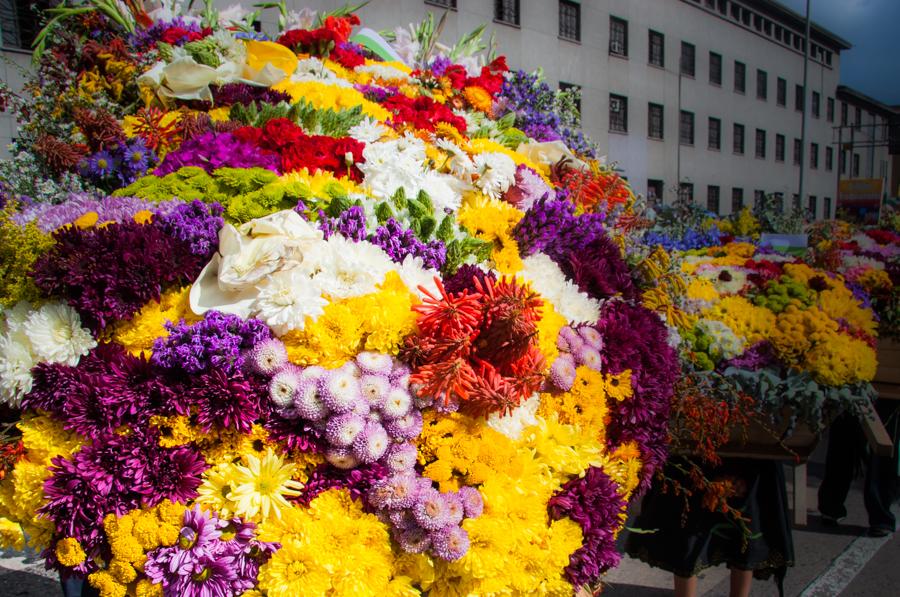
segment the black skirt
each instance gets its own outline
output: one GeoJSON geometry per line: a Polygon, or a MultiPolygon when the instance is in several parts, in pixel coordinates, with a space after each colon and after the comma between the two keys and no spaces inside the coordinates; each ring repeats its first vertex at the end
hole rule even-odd
{"type": "MultiPolygon", "coordinates": [[[[774,575],[780,589],[787,567],[793,566],[793,547],[784,476],[781,463],[774,461],[743,459],[724,459],[720,467],[705,471],[710,480],[729,478],[736,484],[737,494],[728,500],[729,505],[741,511],[748,520],[749,534],[722,513],[711,512],[702,506],[700,495],[694,495],[686,501],[689,509],[685,514],[685,498],[670,491],[665,494],[657,478],[643,499],[640,512],[628,526],[645,532],[629,532],[625,541],[625,550],[630,556],[683,577],[694,576],[707,567],[727,564],[730,569],[753,570],[756,578],[767,578],[774,575]]],[[[675,465],[677,459],[666,465],[666,476],[684,481],[684,476],[675,465]]]]}

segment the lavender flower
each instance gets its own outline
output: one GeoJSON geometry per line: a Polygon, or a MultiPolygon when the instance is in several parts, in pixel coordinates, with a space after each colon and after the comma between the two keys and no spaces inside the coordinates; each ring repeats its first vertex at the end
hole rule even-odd
{"type": "Polygon", "coordinates": [[[405,229],[393,218],[388,218],[384,225],[378,227],[373,235],[369,236],[369,242],[383,249],[394,262],[402,263],[407,256],[421,257],[426,268],[441,269],[446,261],[446,247],[442,241],[436,239],[425,243],[418,239],[412,230],[405,229]]]}
{"type": "Polygon", "coordinates": [[[350,240],[357,242],[365,240],[366,236],[366,218],[364,209],[360,206],[354,205],[344,211],[336,218],[329,218],[322,209],[318,212],[319,218],[318,224],[324,235],[326,240],[333,234],[338,233],[350,240]]]}
{"type": "Polygon", "coordinates": [[[187,203],[182,203],[159,217],[159,225],[167,234],[188,244],[192,253],[208,261],[218,249],[218,234],[224,223],[222,216],[223,208],[219,203],[205,204],[197,200],[187,203]]]}

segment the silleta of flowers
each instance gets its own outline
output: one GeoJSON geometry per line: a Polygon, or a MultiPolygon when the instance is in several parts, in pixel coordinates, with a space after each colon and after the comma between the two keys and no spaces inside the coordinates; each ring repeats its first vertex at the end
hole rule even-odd
{"type": "MultiPolygon", "coordinates": [[[[0,534],[7,545],[34,547],[62,577],[83,577],[105,597],[155,596],[572,594],[575,588],[593,585],[619,560],[614,544],[629,502],[665,458],[669,403],[678,374],[677,341],[660,317],[643,306],[613,223],[634,199],[625,181],[595,159],[593,147],[578,133],[570,95],[553,93],[537,76],[509,71],[503,58],[485,60],[477,34],[449,48],[436,42],[433,21],[380,40],[348,12],[282,14],[282,32],[267,39],[238,8],[216,13],[208,3],[199,15],[98,1],[58,11],[43,34],[32,97],[3,96],[24,124],[14,158],[2,165],[0,397],[18,418],[3,447],[0,534]]],[[[840,314],[812,320],[853,350],[870,329],[839,294],[832,302],[840,314]],[[836,318],[847,318],[853,333],[841,330],[836,318]]],[[[857,365],[810,349],[790,354],[823,375],[863,376],[857,365]]],[[[702,288],[714,311],[703,321],[744,324],[744,314],[726,315],[712,283],[702,288]]],[[[812,290],[809,274],[783,268],[810,292],[838,292],[828,280],[812,290]]],[[[750,323],[739,329],[748,349],[759,333],[750,323]]]]}

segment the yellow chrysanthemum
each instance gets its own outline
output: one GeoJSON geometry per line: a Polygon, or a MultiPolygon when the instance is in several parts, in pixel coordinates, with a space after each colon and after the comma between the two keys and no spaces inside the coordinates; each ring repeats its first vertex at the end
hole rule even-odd
{"type": "Polygon", "coordinates": [[[114,326],[111,335],[112,340],[122,345],[134,355],[150,354],[155,339],[168,336],[168,332],[165,328],[166,323],[177,323],[183,319],[188,323],[197,322],[200,318],[192,312],[189,305],[190,285],[182,288],[172,289],[163,293],[158,301],[150,301],[130,320],[120,322],[114,326]]]}
{"type": "Polygon", "coordinates": [[[756,306],[742,296],[729,296],[724,298],[706,313],[706,317],[722,321],[738,335],[751,345],[767,338],[775,325],[776,317],[772,312],[765,308],[756,306]]]}
{"type": "Polygon", "coordinates": [[[284,496],[298,496],[303,485],[292,480],[295,468],[293,464],[286,464],[270,447],[262,459],[252,455],[246,455],[247,466],[235,465],[231,470],[231,484],[233,488],[228,497],[233,504],[235,513],[244,518],[254,520],[266,520],[272,515],[280,518],[282,509],[291,507],[284,496]]]}
{"type": "Polygon", "coordinates": [[[633,393],[631,383],[631,370],[626,370],[619,374],[605,374],[605,385],[606,395],[621,402],[632,397],[633,393]]]}
{"type": "Polygon", "coordinates": [[[20,551],[25,548],[25,537],[22,528],[19,524],[4,517],[0,517],[0,545],[4,548],[12,549],[20,551]]]}
{"type": "Polygon", "coordinates": [[[77,539],[73,537],[67,537],[57,542],[55,552],[58,560],[63,566],[74,567],[84,562],[86,558],[86,553],[77,539]]]}
{"type": "Polygon", "coordinates": [[[203,481],[197,489],[198,494],[194,502],[216,512],[224,519],[233,516],[232,505],[230,498],[233,488],[233,464],[229,462],[216,465],[206,470],[203,475],[203,481]]]}
{"type": "Polygon", "coordinates": [[[155,415],[150,418],[150,425],[156,428],[159,434],[159,446],[168,448],[185,445],[194,441],[197,437],[194,428],[191,427],[189,418],[181,415],[163,416],[155,415]]]}
{"type": "Polygon", "coordinates": [[[488,115],[491,115],[493,99],[491,95],[483,88],[479,86],[471,86],[464,88],[463,93],[466,99],[473,108],[488,115]]]}
{"type": "Polygon", "coordinates": [[[302,99],[310,103],[317,109],[346,110],[359,106],[364,114],[382,122],[388,120],[393,115],[379,105],[366,99],[362,93],[352,88],[341,87],[316,81],[294,82],[287,80],[272,87],[273,90],[288,93],[294,102],[298,102],[302,99]]]}
{"type": "Polygon", "coordinates": [[[488,197],[480,193],[469,193],[464,197],[463,205],[458,214],[458,221],[475,237],[492,244],[492,258],[497,269],[503,273],[512,274],[521,270],[523,266],[517,244],[512,235],[512,231],[525,214],[508,203],[488,197]]]}

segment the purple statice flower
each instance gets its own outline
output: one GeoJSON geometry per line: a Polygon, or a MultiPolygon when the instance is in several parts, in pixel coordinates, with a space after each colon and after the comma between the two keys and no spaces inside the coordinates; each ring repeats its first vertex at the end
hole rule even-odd
{"type": "Polygon", "coordinates": [[[32,221],[44,232],[51,232],[65,225],[70,224],[86,213],[93,212],[98,215],[98,222],[113,222],[120,223],[132,221],[135,215],[141,211],[152,211],[158,216],[166,213],[182,202],[175,200],[157,203],[133,197],[121,197],[117,196],[101,197],[86,193],[71,193],[64,202],[58,204],[34,203],[28,205],[13,215],[13,219],[20,227],[32,221]]]}
{"type": "Polygon", "coordinates": [[[433,553],[438,557],[446,561],[456,561],[465,555],[469,548],[470,544],[468,534],[465,530],[457,526],[449,526],[431,534],[431,543],[433,553]]]}
{"type": "Polygon", "coordinates": [[[335,233],[339,233],[349,240],[359,242],[366,239],[366,217],[364,209],[361,206],[355,205],[342,212],[337,218],[331,218],[322,210],[318,211],[319,219],[318,225],[324,234],[325,240],[335,233]]]}
{"type": "Polygon", "coordinates": [[[517,168],[515,178],[515,182],[508,190],[504,196],[504,200],[514,205],[518,208],[524,211],[530,209],[536,200],[555,197],[555,193],[533,169],[521,164],[517,168]]]}
{"type": "Polygon", "coordinates": [[[157,224],[142,225],[132,222],[87,229],[67,228],[54,232],[55,245],[37,260],[33,269],[33,281],[45,295],[62,299],[79,312],[84,323],[93,330],[99,330],[117,321],[129,319],[149,301],[159,300],[163,288],[195,280],[206,261],[192,253],[187,243],[170,236],[157,224]]]}
{"type": "Polygon", "coordinates": [[[182,322],[178,324],[167,323],[168,336],[155,340],[152,361],[159,366],[189,374],[196,374],[211,368],[221,369],[230,374],[243,366],[245,358],[244,354],[258,344],[271,338],[271,332],[264,322],[254,319],[244,320],[235,315],[221,313],[216,311],[208,311],[200,322],[189,324],[182,322]]]}
{"type": "Polygon", "coordinates": [[[441,269],[446,261],[446,247],[442,241],[435,239],[425,243],[418,239],[412,230],[403,228],[394,218],[388,218],[384,225],[378,227],[374,234],[370,235],[369,242],[383,249],[392,260],[401,264],[407,256],[421,257],[426,268],[441,269]]]}
{"type": "Polygon", "coordinates": [[[302,199],[298,199],[297,203],[293,209],[294,212],[301,216],[304,221],[308,221],[309,217],[307,213],[308,208],[306,204],[302,199]]]}
{"type": "Polygon", "coordinates": [[[465,518],[478,518],[483,512],[484,506],[484,502],[480,492],[474,487],[468,486],[464,486],[459,489],[458,494],[464,509],[465,518]]]}
{"type": "Polygon", "coordinates": [[[192,253],[208,261],[218,249],[218,235],[225,222],[222,217],[223,207],[217,203],[205,204],[198,200],[194,200],[189,203],[182,203],[166,213],[158,216],[159,225],[167,234],[188,244],[192,253]]]}
{"type": "Polygon", "coordinates": [[[210,173],[219,168],[227,167],[238,168],[264,168],[280,174],[280,158],[276,153],[262,149],[252,143],[241,140],[230,133],[207,132],[185,142],[177,149],[167,154],[162,162],[153,173],[158,176],[164,176],[187,166],[199,167],[210,173]]]}
{"type": "Polygon", "coordinates": [[[408,510],[416,504],[420,490],[420,486],[414,473],[397,473],[374,482],[366,495],[369,504],[380,510],[408,510]]]}
{"type": "Polygon", "coordinates": [[[443,55],[438,55],[431,61],[430,68],[434,76],[439,78],[443,76],[447,68],[454,64],[451,59],[443,55]]]}
{"type": "Polygon", "coordinates": [[[609,446],[617,446],[635,440],[640,450],[644,466],[641,472],[641,488],[646,490],[654,472],[667,458],[668,423],[670,404],[680,369],[677,353],[668,343],[668,329],[656,314],[643,307],[618,300],[605,302],[601,311],[601,317],[595,326],[603,340],[602,358],[606,372],[616,375],[630,368],[633,393],[632,399],[622,401],[614,400],[608,401],[611,416],[607,429],[607,441],[609,446]]]}
{"type": "Polygon", "coordinates": [[[264,87],[242,83],[229,83],[224,85],[212,87],[213,104],[218,107],[239,104],[246,106],[260,103],[276,105],[282,102],[291,103],[291,98],[289,94],[264,87]]]}
{"type": "Polygon", "coordinates": [[[140,29],[129,35],[128,40],[129,45],[133,47],[137,50],[149,50],[155,48],[157,43],[162,40],[162,35],[171,29],[177,29],[182,30],[186,33],[181,38],[175,41],[174,45],[182,45],[190,40],[189,33],[200,34],[201,30],[199,22],[194,20],[189,21],[180,16],[178,16],[171,20],[163,20],[155,22],[152,26],[146,29],[140,29]]]}
{"type": "Polygon", "coordinates": [[[214,427],[237,430],[242,433],[249,433],[255,420],[260,417],[262,397],[266,395],[260,384],[255,384],[238,369],[227,374],[223,369],[213,368],[190,378],[190,388],[188,392],[188,398],[196,410],[198,423],[208,431],[214,427]]]}
{"type": "Polygon", "coordinates": [[[592,586],[604,572],[617,565],[621,557],[615,545],[617,531],[627,504],[619,493],[617,484],[599,467],[589,467],[583,477],[573,479],[565,484],[550,500],[548,506],[550,517],[555,520],[567,517],[579,524],[583,533],[583,544],[570,558],[570,562],[564,572],[573,586],[592,586]]]}

